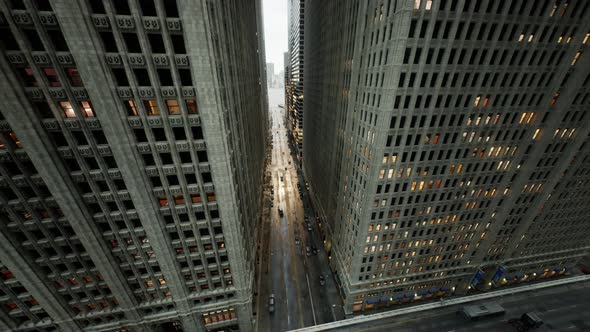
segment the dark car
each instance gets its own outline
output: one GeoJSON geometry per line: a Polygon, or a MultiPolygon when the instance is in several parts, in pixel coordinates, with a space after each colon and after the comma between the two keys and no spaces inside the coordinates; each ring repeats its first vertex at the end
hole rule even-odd
{"type": "Polygon", "coordinates": [[[313,254],[317,254],[318,252],[318,250],[316,246],[314,245],[312,245],[312,252],[313,254]]]}
{"type": "Polygon", "coordinates": [[[278,208],[279,216],[282,217],[284,216],[283,210],[280,208],[278,208]]]}
{"type": "Polygon", "coordinates": [[[325,285],[325,278],[323,274],[320,274],[319,278],[320,280],[320,285],[323,285],[321,286],[325,285]]]}

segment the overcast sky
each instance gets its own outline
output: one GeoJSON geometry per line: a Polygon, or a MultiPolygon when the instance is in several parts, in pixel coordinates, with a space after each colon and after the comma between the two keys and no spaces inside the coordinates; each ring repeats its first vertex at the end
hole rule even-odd
{"type": "Polygon", "coordinates": [[[270,62],[274,63],[275,73],[278,74],[283,67],[283,52],[287,52],[287,29],[288,25],[287,2],[289,0],[263,0],[263,12],[265,45],[266,55],[266,63],[270,62]]]}

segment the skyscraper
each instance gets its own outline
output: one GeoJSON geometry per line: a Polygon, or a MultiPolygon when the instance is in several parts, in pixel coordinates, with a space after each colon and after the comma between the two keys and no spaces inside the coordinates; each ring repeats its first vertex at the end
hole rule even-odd
{"type": "Polygon", "coordinates": [[[289,73],[287,81],[285,82],[286,96],[287,121],[289,136],[295,147],[297,152],[297,157],[300,162],[303,155],[303,127],[304,98],[303,94],[304,74],[304,24],[305,0],[289,0],[288,9],[289,24],[288,31],[288,49],[289,73]]]}
{"type": "Polygon", "coordinates": [[[65,1],[0,0],[0,287],[0,329],[18,331],[135,331],[164,330],[205,331],[223,329],[251,330],[256,229],[260,214],[267,129],[266,91],[260,1],[217,2],[186,0],[123,1],[97,0],[65,1]]]}
{"type": "Polygon", "coordinates": [[[273,85],[274,71],[274,63],[267,63],[266,66],[266,79],[268,86],[272,86],[273,85]]]}
{"type": "Polygon", "coordinates": [[[590,247],[590,229],[584,204],[587,200],[590,120],[585,110],[590,102],[590,60],[584,53],[590,34],[589,3],[561,1],[381,1],[307,1],[305,24],[305,118],[304,170],[317,208],[325,220],[326,246],[346,303],[345,309],[349,313],[456,293],[462,293],[565,274],[590,247]]]}

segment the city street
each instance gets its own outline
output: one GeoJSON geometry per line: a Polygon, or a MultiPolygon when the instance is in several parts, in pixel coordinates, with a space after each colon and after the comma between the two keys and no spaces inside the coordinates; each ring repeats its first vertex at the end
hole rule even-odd
{"type": "Polygon", "coordinates": [[[261,240],[260,285],[257,309],[258,331],[285,331],[328,322],[343,318],[342,307],[328,263],[328,258],[324,250],[315,217],[309,205],[306,189],[290,150],[285,125],[285,110],[277,106],[284,103],[284,93],[282,88],[269,89],[269,105],[272,122],[272,135],[273,139],[272,162],[270,167],[272,190],[269,194],[274,198],[269,220],[263,221],[261,240]],[[274,312],[269,312],[269,294],[274,294],[275,301],[274,312]],[[325,285],[320,285],[320,273],[325,279],[325,285]],[[306,224],[305,215],[309,216],[310,230],[306,224]],[[281,217],[278,209],[282,209],[285,214],[281,217]],[[302,194],[298,191],[298,182],[301,186],[302,194]],[[318,248],[315,255],[313,248],[318,248]],[[310,251],[308,255],[307,246],[310,251]]]}

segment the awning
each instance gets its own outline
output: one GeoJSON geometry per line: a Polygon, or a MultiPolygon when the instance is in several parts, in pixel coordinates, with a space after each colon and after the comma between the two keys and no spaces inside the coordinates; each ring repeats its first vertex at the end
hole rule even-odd
{"type": "Polygon", "coordinates": [[[430,294],[436,293],[438,289],[436,288],[432,288],[428,290],[428,293],[432,293],[430,294]]]}
{"type": "Polygon", "coordinates": [[[374,304],[378,302],[379,302],[379,298],[370,298],[366,300],[366,303],[369,304],[374,304]]]}
{"type": "Polygon", "coordinates": [[[440,290],[441,291],[445,292],[450,290],[450,288],[446,287],[441,287],[440,290]]]}
{"type": "Polygon", "coordinates": [[[409,293],[407,293],[406,292],[405,297],[409,298],[413,298],[415,295],[415,293],[413,292],[409,293]]]}
{"type": "Polygon", "coordinates": [[[391,297],[389,296],[384,296],[380,298],[380,302],[389,302],[391,297]]]}
{"type": "Polygon", "coordinates": [[[400,300],[404,298],[404,295],[402,294],[397,294],[399,295],[395,295],[394,298],[396,300],[400,300]]]}
{"type": "Polygon", "coordinates": [[[428,290],[422,290],[418,292],[418,295],[424,295],[428,294],[428,290]]]}

